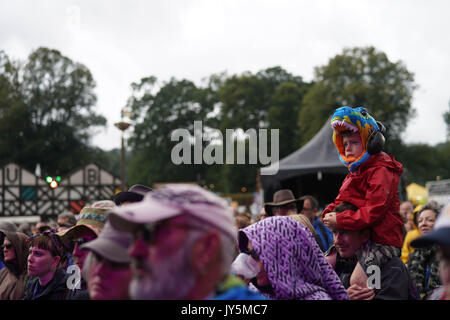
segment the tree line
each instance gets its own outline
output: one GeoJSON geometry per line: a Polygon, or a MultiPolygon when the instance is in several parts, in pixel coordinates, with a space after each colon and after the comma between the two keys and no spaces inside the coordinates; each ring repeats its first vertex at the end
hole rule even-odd
{"type": "MultiPolygon", "coordinates": [[[[448,133],[446,142],[433,146],[426,144],[405,144],[400,137],[415,112],[411,102],[416,85],[413,75],[401,61],[391,62],[386,54],[373,47],[346,48],[323,66],[316,67],[313,81],[307,82],[299,75],[295,75],[277,65],[260,71],[229,75],[225,72],[211,75],[198,84],[186,79],[159,80],[151,74],[131,84],[132,92],[124,107],[129,110],[132,124],[126,157],[127,161],[128,185],[139,183],[150,185],[166,182],[196,182],[222,192],[254,191],[259,164],[220,164],[176,165],[171,162],[171,152],[177,142],[171,140],[171,133],[178,128],[186,129],[194,135],[194,121],[203,121],[203,135],[212,137],[212,129],[220,130],[225,138],[225,129],[279,129],[279,153],[280,159],[293,152],[309,141],[325,123],[338,106],[366,106],[371,114],[388,127],[386,151],[393,154],[407,168],[407,181],[422,184],[437,177],[450,178],[450,142],[448,133]]],[[[120,175],[120,153],[118,149],[109,151],[91,145],[91,137],[106,124],[106,117],[95,112],[96,96],[94,79],[87,67],[68,58],[58,51],[46,48],[38,48],[31,53],[26,61],[12,60],[4,51],[0,51],[0,164],[15,162],[33,172],[38,162],[44,172],[63,176],[91,161],[97,162],[118,176],[120,175]]],[[[442,116],[450,133],[450,109],[442,116]]],[[[249,149],[247,140],[236,138],[233,142],[249,149]]],[[[201,141],[203,148],[208,143],[201,141]]]]}

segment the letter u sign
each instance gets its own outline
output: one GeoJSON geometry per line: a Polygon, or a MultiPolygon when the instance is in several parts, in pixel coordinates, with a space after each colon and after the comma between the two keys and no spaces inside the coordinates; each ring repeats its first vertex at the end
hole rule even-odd
{"type": "Polygon", "coordinates": [[[15,177],[11,178],[11,172],[10,168],[7,168],[6,171],[6,175],[7,181],[11,183],[16,182],[18,183],[19,181],[18,182],[19,175],[18,168],[15,168],[14,171],[14,176],[15,177]]]}

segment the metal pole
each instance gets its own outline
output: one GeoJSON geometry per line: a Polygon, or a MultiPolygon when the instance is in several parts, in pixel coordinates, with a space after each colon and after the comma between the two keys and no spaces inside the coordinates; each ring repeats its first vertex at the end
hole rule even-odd
{"type": "Polygon", "coordinates": [[[125,178],[125,155],[124,136],[124,131],[122,131],[121,144],[121,177],[122,183],[121,190],[124,191],[125,191],[126,187],[125,178]]]}
{"type": "MultiPolygon", "coordinates": [[[[121,169],[120,167],[121,175],[121,181],[122,179],[121,188],[122,191],[126,191],[126,187],[125,168],[125,144],[124,133],[125,131],[131,124],[122,120],[122,121],[119,122],[114,124],[122,132],[121,139],[121,154],[120,159],[121,165],[120,163],[121,169]]],[[[122,114],[122,119],[123,117],[123,112],[122,114]]]]}

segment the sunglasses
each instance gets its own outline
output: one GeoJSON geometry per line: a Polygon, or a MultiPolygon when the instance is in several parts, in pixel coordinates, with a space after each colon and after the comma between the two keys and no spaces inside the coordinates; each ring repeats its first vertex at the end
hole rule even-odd
{"type": "Polygon", "coordinates": [[[172,229],[176,228],[185,229],[192,229],[203,230],[201,227],[185,223],[165,222],[158,223],[152,223],[142,224],[141,226],[134,235],[135,239],[142,238],[146,243],[151,244],[155,242],[158,234],[164,229],[172,229]]]}
{"type": "Polygon", "coordinates": [[[12,248],[12,244],[11,243],[9,244],[5,244],[1,245],[1,248],[4,249],[11,249],[12,248]]]}
{"type": "Polygon", "coordinates": [[[76,243],[78,246],[79,247],[84,244],[91,241],[90,239],[80,238],[79,239],[73,240],[72,239],[71,243],[74,248],[76,243]]]}

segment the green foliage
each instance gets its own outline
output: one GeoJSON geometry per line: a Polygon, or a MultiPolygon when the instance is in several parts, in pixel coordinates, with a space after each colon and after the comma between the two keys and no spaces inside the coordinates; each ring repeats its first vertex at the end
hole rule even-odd
{"type": "MultiPolygon", "coordinates": [[[[280,137],[280,156],[284,156],[294,151],[299,146],[299,136],[296,121],[301,104],[301,100],[310,84],[303,82],[301,76],[294,76],[278,66],[259,71],[256,75],[249,72],[238,75],[234,75],[226,79],[218,89],[218,97],[221,108],[219,116],[220,129],[224,135],[226,129],[235,129],[240,128],[245,131],[252,128],[257,130],[261,128],[274,129],[279,129],[280,137]]],[[[246,164],[242,165],[235,164],[222,166],[218,169],[222,171],[219,175],[221,182],[217,184],[224,186],[224,192],[239,192],[242,186],[253,192],[255,188],[257,169],[262,166],[246,164]]],[[[269,137],[269,146],[271,142],[269,137]]]]}
{"type": "Polygon", "coordinates": [[[449,110],[443,114],[444,121],[446,125],[447,132],[447,136],[446,138],[448,142],[450,139],[450,100],[449,102],[449,110]]]}
{"type": "Polygon", "coordinates": [[[93,159],[89,142],[93,127],[106,125],[106,119],[92,111],[97,98],[93,92],[95,83],[89,70],[84,66],[65,57],[58,51],[45,48],[39,48],[31,53],[25,63],[11,62],[4,53],[0,53],[0,68],[2,72],[0,78],[0,157],[4,163],[9,162],[16,162],[33,172],[37,163],[41,164],[43,172],[65,174],[93,159]]]}
{"type": "Polygon", "coordinates": [[[419,144],[415,143],[406,145],[400,140],[393,140],[389,140],[386,146],[386,152],[393,155],[397,161],[402,162],[406,175],[406,182],[409,183],[414,182],[423,185],[428,181],[433,181],[439,176],[443,179],[450,179],[450,164],[448,160],[450,157],[450,142],[443,143],[436,146],[432,146],[425,144],[419,144]]]}
{"type": "Polygon", "coordinates": [[[450,160],[449,162],[450,156],[450,141],[446,141],[445,143],[438,144],[435,148],[437,151],[437,157],[439,161],[439,165],[438,170],[436,173],[436,176],[440,176],[441,179],[450,179],[450,160]]]}
{"type": "MultiPolygon", "coordinates": [[[[254,190],[257,170],[261,165],[248,165],[248,142],[240,141],[234,143],[246,143],[247,157],[246,164],[235,164],[213,165],[175,165],[170,162],[171,150],[177,142],[170,141],[171,132],[176,129],[186,129],[193,135],[193,125],[195,120],[203,120],[204,134],[210,128],[219,129],[225,139],[225,130],[271,128],[280,129],[281,148],[285,155],[294,150],[298,145],[298,130],[295,122],[300,106],[301,100],[307,89],[308,84],[303,83],[301,77],[295,76],[278,67],[272,67],[254,74],[247,72],[241,75],[228,76],[224,73],[212,75],[205,81],[206,85],[199,87],[187,80],[172,79],[166,83],[158,84],[157,79],[151,76],[143,79],[138,83],[132,84],[133,93],[128,102],[135,123],[133,136],[130,140],[132,152],[129,174],[130,183],[141,183],[152,184],[156,182],[181,181],[195,181],[207,185],[214,184],[219,191],[238,192],[244,186],[250,191],[254,190]]],[[[203,142],[204,148],[207,142],[203,142]]]]}
{"type": "Polygon", "coordinates": [[[280,157],[283,158],[291,153],[300,146],[300,132],[297,124],[298,114],[300,110],[302,98],[304,94],[304,90],[298,84],[291,82],[284,82],[277,86],[271,100],[271,105],[268,112],[268,120],[270,124],[270,129],[280,129],[280,150],[280,157]]]}
{"type": "Polygon", "coordinates": [[[249,73],[239,76],[235,75],[225,81],[224,85],[219,88],[219,99],[222,104],[220,117],[221,121],[220,129],[223,131],[227,128],[241,128],[245,130],[252,128],[258,129],[266,119],[268,107],[268,102],[266,96],[265,88],[263,80],[257,78],[249,73]]]}
{"type": "MultiPolygon", "coordinates": [[[[375,118],[383,122],[388,128],[386,151],[393,154],[406,168],[409,182],[424,183],[439,176],[450,179],[450,141],[434,147],[424,144],[405,145],[399,137],[414,113],[411,104],[413,91],[416,87],[413,76],[400,61],[392,63],[384,53],[370,47],[347,49],[332,58],[327,65],[316,68],[314,82],[308,83],[278,66],[265,69],[255,73],[248,72],[232,75],[221,73],[211,75],[199,86],[186,79],[161,82],[152,75],[131,84],[132,93],[127,103],[133,123],[133,129],[126,154],[128,184],[142,183],[148,185],[160,182],[197,182],[203,185],[214,185],[214,191],[240,194],[242,186],[248,190],[245,196],[255,190],[257,169],[263,165],[248,165],[249,141],[235,140],[235,145],[244,144],[247,151],[246,164],[176,165],[171,162],[171,151],[178,141],[171,141],[171,133],[176,129],[185,129],[194,134],[194,121],[203,121],[203,133],[207,134],[211,128],[219,129],[225,138],[225,129],[280,129],[280,159],[295,151],[315,135],[336,108],[345,105],[367,107],[375,118]]],[[[0,157],[2,163],[15,162],[32,171],[39,162],[44,173],[63,175],[91,161],[95,161],[114,174],[120,177],[120,150],[105,151],[88,145],[95,128],[106,125],[106,119],[93,111],[96,101],[95,82],[89,70],[83,65],[72,61],[56,50],[40,48],[31,53],[26,61],[12,61],[0,50],[0,157]]],[[[442,116],[447,125],[447,140],[450,135],[450,109],[442,116]]],[[[203,150],[208,142],[202,141],[203,150]]]]}
{"type": "Polygon", "coordinates": [[[404,165],[408,170],[408,178],[409,182],[415,181],[413,182],[419,183],[423,185],[426,181],[434,180],[438,174],[439,170],[439,160],[437,156],[437,150],[429,145],[421,144],[414,144],[409,146],[406,150],[404,159],[400,159],[404,165]],[[415,159],[412,162],[411,159],[415,159]]]}
{"type": "Polygon", "coordinates": [[[315,84],[308,92],[304,98],[302,108],[299,115],[298,122],[300,129],[302,145],[310,140],[332,114],[336,108],[346,105],[354,107],[365,106],[376,119],[384,123],[388,129],[388,136],[392,138],[399,138],[401,133],[406,127],[409,120],[414,114],[414,110],[411,105],[413,91],[416,87],[413,74],[406,69],[402,62],[390,62],[385,53],[377,51],[374,47],[346,49],[340,54],[331,59],[328,64],[315,69],[315,84]]]}
{"type": "Polygon", "coordinates": [[[205,120],[207,114],[212,111],[214,100],[209,91],[197,88],[193,82],[186,80],[179,81],[173,78],[169,82],[161,84],[157,93],[155,88],[158,84],[155,77],[142,78],[138,84],[132,84],[133,96],[129,99],[128,104],[132,111],[132,118],[135,122],[133,135],[129,142],[132,152],[129,169],[129,180],[131,184],[140,183],[151,185],[156,182],[181,181],[188,182],[197,181],[199,176],[204,175],[204,165],[176,165],[171,162],[171,150],[178,143],[171,140],[171,134],[173,130],[180,128],[186,129],[193,133],[194,120],[205,120]]]}

